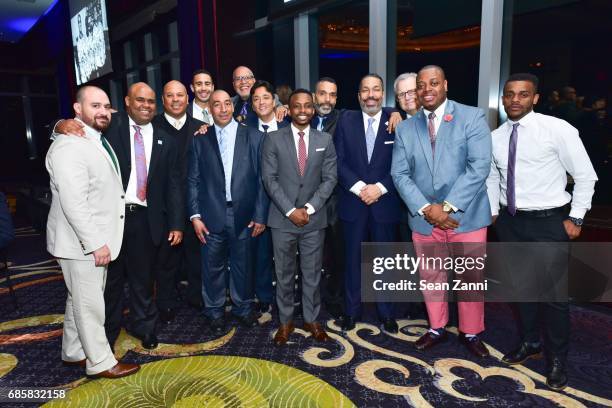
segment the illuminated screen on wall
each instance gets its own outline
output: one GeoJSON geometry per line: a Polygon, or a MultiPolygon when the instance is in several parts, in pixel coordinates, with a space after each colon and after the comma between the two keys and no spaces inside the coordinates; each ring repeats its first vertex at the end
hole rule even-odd
{"type": "Polygon", "coordinates": [[[70,11],[74,64],[77,86],[112,72],[112,68],[105,0],[70,0],[70,11]]]}

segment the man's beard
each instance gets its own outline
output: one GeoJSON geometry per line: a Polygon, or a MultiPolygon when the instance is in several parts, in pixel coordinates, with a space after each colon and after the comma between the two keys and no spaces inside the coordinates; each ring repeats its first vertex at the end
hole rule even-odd
{"type": "Polygon", "coordinates": [[[94,118],[94,119],[91,124],[87,124],[91,127],[96,130],[100,132],[103,132],[109,128],[110,122],[111,121],[107,120],[103,122],[99,122],[100,118],[94,118]]]}
{"type": "Polygon", "coordinates": [[[322,115],[328,115],[333,109],[331,105],[332,104],[326,104],[318,105],[319,104],[315,105],[317,112],[322,115]]]}

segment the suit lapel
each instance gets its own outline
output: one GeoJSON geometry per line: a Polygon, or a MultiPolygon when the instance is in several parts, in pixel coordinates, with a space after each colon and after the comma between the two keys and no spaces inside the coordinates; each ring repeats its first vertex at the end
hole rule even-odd
{"type": "Polygon", "coordinates": [[[356,139],[355,141],[357,150],[360,157],[362,161],[365,165],[365,167],[369,166],[367,155],[367,146],[365,138],[365,131],[364,126],[363,115],[362,111],[358,111],[357,117],[355,121],[355,125],[357,128],[355,134],[356,139]]]}
{"type": "MultiPolygon", "coordinates": [[[[382,112],[379,123],[374,146],[371,159],[369,164],[373,163],[377,157],[378,152],[380,152],[381,148],[385,141],[385,136],[387,125],[384,123],[388,123],[388,116],[383,110],[382,112]]],[[[365,133],[364,135],[364,141],[365,139],[365,133]]]]}
{"type": "Polygon", "coordinates": [[[161,129],[153,126],[153,131],[151,156],[150,161],[148,172],[148,184],[151,180],[154,172],[159,161],[160,156],[161,152],[164,147],[163,143],[164,139],[161,129]]]}
{"type": "MultiPolygon", "coordinates": [[[[307,149],[307,159],[303,177],[305,178],[308,173],[311,166],[311,158],[314,159],[315,143],[319,135],[319,131],[311,127],[309,131],[309,139],[307,149]]],[[[296,156],[297,159],[297,153],[296,156]]]]}
{"type": "Polygon", "coordinates": [[[287,127],[285,131],[285,137],[283,138],[285,141],[287,150],[289,153],[292,160],[290,160],[293,164],[294,169],[299,178],[300,177],[297,157],[297,153],[295,145],[294,138],[291,127],[287,127]]]}
{"type": "Polygon", "coordinates": [[[218,163],[223,173],[224,173],[224,169],[220,151],[220,148],[217,139],[216,133],[216,129],[214,126],[210,126],[208,131],[206,135],[201,135],[198,137],[202,137],[209,136],[210,138],[210,144],[211,144],[213,149],[212,149],[218,161],[218,163]]]}
{"type": "Polygon", "coordinates": [[[418,139],[421,145],[421,147],[431,173],[433,174],[433,158],[430,140],[425,115],[422,109],[416,114],[416,127],[418,139]]]}
{"type": "Polygon", "coordinates": [[[440,125],[436,137],[435,151],[434,164],[434,170],[433,174],[435,175],[440,165],[442,155],[447,143],[451,133],[452,133],[453,121],[445,122],[444,117],[448,114],[452,114],[454,110],[454,103],[448,99],[443,116],[441,119],[440,125]]]}
{"type": "Polygon", "coordinates": [[[233,192],[234,177],[237,173],[237,167],[244,164],[240,162],[242,162],[246,151],[248,143],[247,127],[238,125],[235,141],[234,148],[234,154],[232,166],[232,175],[231,186],[233,192]]]}
{"type": "Polygon", "coordinates": [[[88,137],[91,143],[102,153],[104,157],[111,167],[112,171],[121,185],[122,183],[120,172],[121,167],[120,167],[118,159],[112,147],[110,147],[111,152],[114,156],[115,160],[117,160],[117,169],[111,157],[102,144],[101,140],[99,141],[93,140],[88,137]]]}

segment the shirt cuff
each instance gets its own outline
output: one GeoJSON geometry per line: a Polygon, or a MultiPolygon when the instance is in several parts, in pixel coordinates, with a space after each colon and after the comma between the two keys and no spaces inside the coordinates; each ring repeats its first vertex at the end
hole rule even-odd
{"type": "Polygon", "coordinates": [[[491,207],[491,215],[494,216],[498,216],[499,214],[499,207],[491,207]]]}
{"type": "Polygon", "coordinates": [[[432,204],[428,203],[424,205],[418,210],[418,214],[422,216],[424,216],[423,210],[430,205],[432,204]]]}
{"type": "Polygon", "coordinates": [[[190,216],[189,220],[192,221],[193,221],[194,218],[200,218],[201,220],[201,214],[195,214],[191,216],[190,216]]]}
{"type": "Polygon", "coordinates": [[[53,127],[52,133],[55,134],[57,133],[56,130],[57,125],[65,119],[61,119],[57,121],[53,127]]]}
{"type": "Polygon", "coordinates": [[[361,181],[356,182],[350,189],[351,192],[358,196],[359,196],[362,188],[366,185],[365,182],[361,181]]]}
{"type": "Polygon", "coordinates": [[[382,183],[378,182],[377,181],[376,186],[378,186],[381,191],[382,196],[383,195],[387,193],[388,191],[382,183]]]}
{"type": "Polygon", "coordinates": [[[286,213],[285,215],[288,217],[297,209],[295,207],[293,208],[286,213]]]}
{"type": "Polygon", "coordinates": [[[310,203],[306,203],[305,205],[307,214],[310,215],[314,214],[315,213],[315,209],[310,203]]]}
{"type": "Polygon", "coordinates": [[[569,216],[575,218],[584,219],[584,217],[587,211],[586,209],[578,208],[572,208],[569,214],[569,216]]]}

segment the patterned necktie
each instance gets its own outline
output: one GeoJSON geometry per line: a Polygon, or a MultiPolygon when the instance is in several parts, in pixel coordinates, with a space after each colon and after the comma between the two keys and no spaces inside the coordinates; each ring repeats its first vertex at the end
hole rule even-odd
{"type": "Polygon", "coordinates": [[[248,102],[246,101],[244,101],[242,107],[240,111],[240,115],[246,117],[247,113],[247,108],[248,102]]]}
{"type": "Polygon", "coordinates": [[[147,167],[146,156],[143,138],[141,131],[141,127],[137,125],[132,125],[135,130],[134,139],[134,149],[136,169],[137,181],[136,193],[139,200],[144,202],[146,200],[147,186],[147,167]]]}
{"type": "Polygon", "coordinates": [[[204,123],[209,124],[210,124],[210,117],[208,112],[204,109],[202,109],[202,119],[204,123]]]}
{"type": "Polygon", "coordinates": [[[101,136],[101,142],[104,148],[107,152],[111,159],[115,168],[116,172],[119,173],[118,165],[114,154],[110,145],[107,140],[104,136],[101,136]]]}
{"type": "Polygon", "coordinates": [[[298,132],[299,137],[298,148],[298,164],[300,176],[303,176],[304,174],[305,169],[307,161],[307,154],[306,145],[304,139],[305,133],[300,131],[301,132],[298,132]]]}
{"type": "Polygon", "coordinates": [[[323,124],[324,118],[323,116],[319,116],[318,118],[319,120],[319,124],[318,122],[317,129],[318,131],[322,131],[323,129],[323,124]]]}
{"type": "Polygon", "coordinates": [[[506,191],[507,207],[509,213],[514,216],[516,213],[515,186],[516,152],[518,135],[517,128],[519,123],[512,124],[512,130],[509,142],[507,174],[507,187],[506,191]]]}
{"type": "Polygon", "coordinates": [[[435,121],[436,116],[434,112],[430,112],[428,116],[429,120],[428,121],[428,128],[430,141],[432,149],[432,152],[435,152],[436,132],[435,129],[435,124],[434,119],[435,121]]]}
{"type": "Polygon", "coordinates": [[[174,123],[174,127],[178,130],[182,129],[181,128],[179,119],[178,121],[177,119],[174,123]]]}
{"type": "Polygon", "coordinates": [[[264,124],[262,124],[262,126],[264,134],[267,134],[269,126],[270,125],[264,124]]]}
{"type": "Polygon", "coordinates": [[[373,118],[368,118],[368,127],[366,131],[366,141],[367,153],[368,163],[370,162],[375,144],[376,136],[373,129],[373,123],[375,119],[373,118]]]}
{"type": "Polygon", "coordinates": [[[219,130],[218,136],[218,140],[221,157],[223,167],[225,176],[226,198],[227,201],[231,201],[231,170],[229,166],[227,142],[225,127],[219,130]]]}

